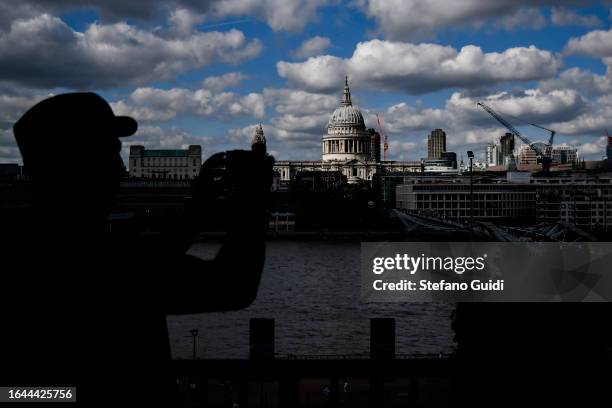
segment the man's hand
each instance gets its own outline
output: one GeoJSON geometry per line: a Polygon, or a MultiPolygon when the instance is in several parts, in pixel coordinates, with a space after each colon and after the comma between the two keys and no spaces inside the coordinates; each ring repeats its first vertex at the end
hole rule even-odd
{"type": "Polygon", "coordinates": [[[193,196],[195,208],[204,219],[223,217],[231,224],[236,221],[251,223],[266,216],[266,204],[272,181],[272,167],[275,159],[271,156],[252,151],[234,150],[215,154],[205,161],[199,175],[194,184],[193,196]]]}

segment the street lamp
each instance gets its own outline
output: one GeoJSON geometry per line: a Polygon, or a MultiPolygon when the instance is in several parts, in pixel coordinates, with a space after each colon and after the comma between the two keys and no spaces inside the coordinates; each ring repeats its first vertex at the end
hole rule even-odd
{"type": "Polygon", "coordinates": [[[195,362],[196,358],[196,337],[198,336],[199,330],[194,328],[195,329],[190,330],[191,335],[193,339],[193,359],[195,362]]]}

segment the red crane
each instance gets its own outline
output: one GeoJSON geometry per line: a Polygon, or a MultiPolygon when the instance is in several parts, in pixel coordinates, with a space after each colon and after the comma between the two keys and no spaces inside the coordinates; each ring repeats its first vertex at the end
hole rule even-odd
{"type": "Polygon", "coordinates": [[[388,144],[388,140],[385,134],[381,124],[380,118],[378,113],[377,112],[376,116],[379,129],[382,137],[384,141],[383,148],[383,160],[386,161],[387,159],[388,144]]]}

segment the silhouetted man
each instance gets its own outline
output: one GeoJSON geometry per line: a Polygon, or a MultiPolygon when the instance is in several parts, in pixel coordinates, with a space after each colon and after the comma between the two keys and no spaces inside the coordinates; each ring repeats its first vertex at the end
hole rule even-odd
{"type": "Polygon", "coordinates": [[[115,116],[107,102],[94,93],[72,93],[52,97],[34,105],[14,126],[14,133],[28,174],[32,181],[32,206],[24,213],[6,220],[11,242],[7,249],[6,287],[2,302],[2,320],[5,345],[2,350],[2,385],[77,385],[77,400],[86,404],[118,405],[131,402],[140,406],[173,401],[175,382],[170,369],[170,352],[166,322],[166,315],[236,309],[248,306],[255,298],[265,256],[264,234],[266,197],[270,187],[273,158],[244,151],[233,151],[215,155],[204,164],[194,187],[190,207],[191,220],[187,220],[166,239],[148,240],[109,235],[105,228],[107,217],[113,206],[124,169],[120,154],[120,137],[134,134],[138,126],[132,118],[115,116]],[[185,255],[197,232],[197,224],[220,194],[230,217],[227,237],[217,257],[212,262],[185,255]]]}
{"type": "Polygon", "coordinates": [[[609,364],[611,337],[610,321],[612,309],[608,303],[460,303],[457,307],[453,328],[456,334],[458,361],[462,362],[457,389],[462,404],[478,407],[482,406],[553,405],[569,404],[579,406],[592,406],[604,396],[609,401],[607,386],[610,376],[606,368],[609,364]]]}

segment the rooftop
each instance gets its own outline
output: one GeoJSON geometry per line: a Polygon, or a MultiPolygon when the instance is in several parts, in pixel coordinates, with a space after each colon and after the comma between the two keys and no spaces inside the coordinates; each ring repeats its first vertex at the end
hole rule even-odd
{"type": "Polygon", "coordinates": [[[188,157],[188,150],[174,149],[153,149],[155,150],[146,149],[143,153],[144,157],[188,157]]]}

